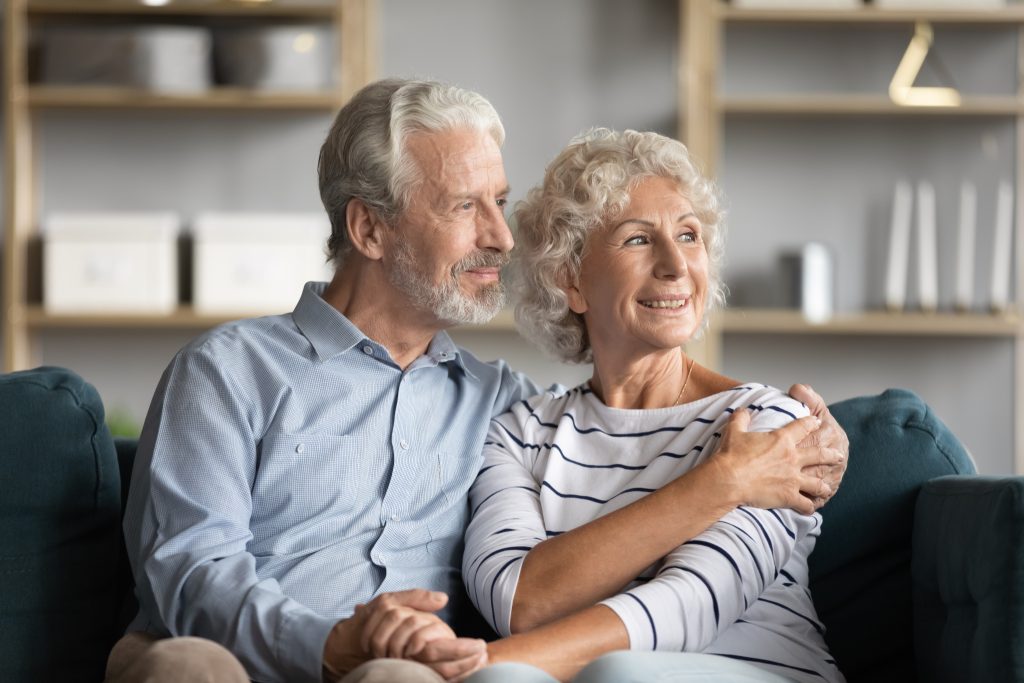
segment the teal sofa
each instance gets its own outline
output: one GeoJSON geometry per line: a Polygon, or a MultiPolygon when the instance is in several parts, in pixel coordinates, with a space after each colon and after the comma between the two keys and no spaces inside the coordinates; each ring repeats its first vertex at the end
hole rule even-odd
{"type": "MultiPolygon", "coordinates": [[[[830,406],[851,439],[850,465],[843,486],[824,511],[825,527],[811,560],[812,592],[832,651],[850,683],[896,681],[997,683],[1024,680],[1024,478],[977,476],[965,449],[920,399],[907,391],[891,390],[878,396],[849,399],[830,406]]],[[[113,440],[105,426],[102,402],[94,388],[72,372],[57,367],[0,375],[0,681],[102,681],[106,655],[135,610],[120,528],[121,506],[127,489],[135,442],[113,440]]]]}

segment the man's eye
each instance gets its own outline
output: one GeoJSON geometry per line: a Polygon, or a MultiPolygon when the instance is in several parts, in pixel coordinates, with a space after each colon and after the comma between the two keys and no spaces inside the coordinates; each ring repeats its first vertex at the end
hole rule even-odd
{"type": "Polygon", "coordinates": [[[505,198],[501,198],[496,201],[498,206],[503,208],[508,205],[508,200],[505,198]]]}
{"type": "Polygon", "coordinates": [[[465,202],[460,205],[460,209],[463,210],[469,210],[473,208],[473,203],[471,202],[465,202]]]}

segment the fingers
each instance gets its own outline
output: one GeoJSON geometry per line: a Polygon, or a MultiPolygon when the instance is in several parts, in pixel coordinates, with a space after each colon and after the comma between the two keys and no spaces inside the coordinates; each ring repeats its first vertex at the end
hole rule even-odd
{"type": "Polygon", "coordinates": [[[726,432],[747,432],[752,418],[750,410],[744,409],[737,409],[732,414],[726,426],[726,432]]]}
{"type": "Polygon", "coordinates": [[[456,681],[461,680],[488,663],[486,644],[483,640],[467,638],[448,638],[430,641],[414,659],[429,666],[448,681],[456,681]]]}
{"type": "Polygon", "coordinates": [[[396,657],[411,658],[418,657],[429,643],[435,640],[454,637],[454,632],[444,623],[439,620],[438,621],[419,628],[411,632],[405,643],[403,650],[398,655],[391,655],[396,657]]]}
{"type": "Polygon", "coordinates": [[[487,653],[485,652],[479,656],[470,668],[460,674],[448,679],[447,678],[448,683],[461,683],[478,670],[488,665],[489,661],[487,653]]]}
{"type": "Polygon", "coordinates": [[[786,436],[792,439],[791,443],[798,444],[804,440],[808,435],[820,428],[821,422],[818,417],[811,415],[812,416],[803,417],[793,421],[776,430],[776,433],[782,436],[786,436]]]}
{"type": "MultiPolygon", "coordinates": [[[[400,657],[409,639],[415,632],[431,624],[443,624],[436,616],[430,613],[447,603],[447,596],[443,593],[418,589],[398,592],[382,594],[363,607],[359,608],[358,613],[364,620],[360,636],[360,642],[364,651],[375,657],[384,657],[395,651],[400,657]]],[[[454,635],[447,626],[443,626],[449,635],[454,635]]]]}
{"type": "Polygon", "coordinates": [[[814,475],[802,474],[800,480],[800,492],[805,496],[811,498],[830,498],[832,494],[832,489],[823,477],[814,475]]]}
{"type": "Polygon", "coordinates": [[[806,405],[812,415],[822,418],[823,414],[828,412],[827,405],[821,396],[812,388],[808,385],[800,384],[794,384],[790,388],[788,392],[790,396],[806,405]]]}

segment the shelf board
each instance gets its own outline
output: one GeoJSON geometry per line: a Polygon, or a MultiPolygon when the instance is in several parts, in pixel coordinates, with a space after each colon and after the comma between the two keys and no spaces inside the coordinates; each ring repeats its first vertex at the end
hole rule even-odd
{"type": "Polygon", "coordinates": [[[252,312],[241,312],[236,314],[210,315],[199,314],[186,305],[169,314],[99,313],[61,314],[48,313],[40,306],[30,306],[25,309],[24,319],[28,327],[36,329],[73,329],[94,328],[117,329],[205,329],[230,321],[260,315],[252,312]]]}
{"type": "Polygon", "coordinates": [[[915,312],[891,313],[878,311],[838,315],[827,322],[819,324],[808,322],[799,311],[771,309],[727,309],[712,323],[725,333],[840,335],[909,336],[964,337],[1013,337],[1024,333],[1024,324],[1019,316],[1011,314],[951,313],[927,313],[915,312]]]}
{"type": "Polygon", "coordinates": [[[762,9],[744,8],[718,3],[717,12],[724,21],[731,22],[818,23],[892,23],[899,24],[927,21],[935,23],[982,24],[1003,24],[1024,23],[1024,7],[1016,5],[987,9],[945,9],[939,8],[895,9],[866,6],[853,9],[834,8],[806,9],[762,9]]]}
{"type": "Polygon", "coordinates": [[[236,88],[215,88],[207,92],[198,94],[173,94],[157,93],[133,88],[103,87],[33,86],[24,91],[29,105],[35,108],[97,108],[152,109],[218,109],[235,110],[239,109],[264,110],[318,110],[333,111],[341,105],[340,96],[334,92],[267,92],[236,88]]]}
{"type": "Polygon", "coordinates": [[[162,5],[149,5],[139,0],[30,0],[27,4],[28,16],[75,16],[80,15],[143,16],[233,16],[256,17],[282,17],[330,19],[335,15],[337,4],[332,2],[323,3],[304,1],[293,2],[268,0],[172,0],[162,5]]]}
{"type": "Polygon", "coordinates": [[[860,95],[822,94],[818,95],[795,94],[789,95],[754,96],[730,96],[721,98],[717,105],[720,112],[727,115],[868,115],[891,116],[945,116],[956,117],[979,116],[1012,116],[1024,114],[1024,99],[1014,96],[967,97],[960,106],[925,107],[896,105],[885,95],[860,95]]]}

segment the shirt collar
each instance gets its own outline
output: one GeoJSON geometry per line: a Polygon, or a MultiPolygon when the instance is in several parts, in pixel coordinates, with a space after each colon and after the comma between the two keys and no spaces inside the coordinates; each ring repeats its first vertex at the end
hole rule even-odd
{"type": "MultiPolygon", "coordinates": [[[[293,311],[293,319],[300,331],[310,342],[321,361],[327,361],[367,340],[379,345],[368,337],[345,316],[322,298],[327,286],[326,282],[308,282],[304,287],[300,298],[293,311]]],[[[453,362],[472,378],[476,378],[466,365],[460,349],[444,330],[433,336],[424,355],[436,364],[453,362]]]]}

